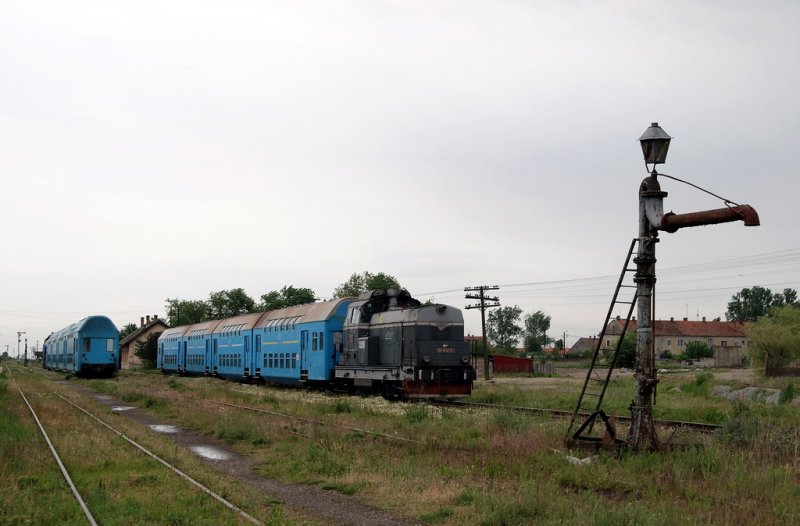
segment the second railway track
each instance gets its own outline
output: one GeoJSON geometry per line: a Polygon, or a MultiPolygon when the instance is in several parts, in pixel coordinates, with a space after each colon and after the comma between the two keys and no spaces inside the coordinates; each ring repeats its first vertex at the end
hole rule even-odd
{"type": "MultiPolygon", "coordinates": [[[[458,400],[452,401],[433,402],[440,405],[483,408],[499,410],[506,410],[528,414],[548,416],[559,418],[571,418],[574,412],[570,411],[554,409],[502,405],[486,403],[462,401],[458,400]]],[[[717,431],[722,427],[719,425],[700,422],[669,420],[655,420],[657,426],[672,428],[681,428],[706,433],[712,433],[717,431]]],[[[620,422],[630,422],[630,417],[615,415],[616,420],[620,422]]],[[[589,413],[579,413],[579,415],[585,416],[589,416],[589,413]]]]}
{"type": "MultiPolygon", "coordinates": [[[[140,452],[154,460],[218,502],[251,524],[262,525],[263,523],[211,489],[125,434],[87,409],[59,393],[54,391],[47,391],[39,394],[53,395],[76,410],[79,411],[110,432],[114,433],[140,452]]],[[[97,511],[92,511],[81,491],[86,491],[86,487],[79,488],[62,459],[63,453],[59,453],[46,429],[45,423],[25,394],[21,386],[9,369],[9,375],[36,423],[38,428],[76,501],[80,507],[87,522],[92,525],[99,524],[95,517],[97,511]]],[[[71,450],[68,445],[60,449],[71,450]]],[[[102,455],[102,451],[93,452],[102,455]]],[[[106,441],[109,445],[110,448],[111,441],[106,441]]],[[[104,522],[110,522],[107,518],[104,522]]]]}

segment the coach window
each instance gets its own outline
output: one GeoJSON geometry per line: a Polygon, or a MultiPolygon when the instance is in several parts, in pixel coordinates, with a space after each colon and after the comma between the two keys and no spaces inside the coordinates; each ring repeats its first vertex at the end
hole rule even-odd
{"type": "Polygon", "coordinates": [[[90,348],[90,342],[89,338],[84,338],[83,340],[84,346],[83,344],[84,350],[84,352],[88,352],[90,348]]]}
{"type": "Polygon", "coordinates": [[[111,353],[114,351],[114,346],[113,344],[114,340],[112,339],[107,339],[107,350],[110,354],[111,353]]]}
{"type": "Polygon", "coordinates": [[[312,351],[317,351],[318,349],[318,334],[317,332],[313,332],[312,339],[312,351]]]}
{"type": "Polygon", "coordinates": [[[324,348],[324,344],[323,346],[324,340],[323,341],[324,332],[320,332],[319,335],[319,350],[323,350],[324,348]]]}

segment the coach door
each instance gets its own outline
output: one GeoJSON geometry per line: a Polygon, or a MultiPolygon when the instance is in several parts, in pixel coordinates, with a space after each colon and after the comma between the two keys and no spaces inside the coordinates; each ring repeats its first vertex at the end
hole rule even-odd
{"type": "Polygon", "coordinates": [[[182,366],[185,370],[186,369],[187,359],[187,341],[182,341],[183,345],[182,362],[182,366]]]}
{"type": "Polygon", "coordinates": [[[304,381],[308,379],[308,372],[310,367],[308,350],[309,344],[309,335],[307,330],[302,330],[300,337],[300,362],[301,366],[300,377],[301,381],[304,381]]]}
{"type": "Polygon", "coordinates": [[[213,351],[212,360],[213,372],[216,373],[218,369],[218,353],[217,355],[218,347],[218,341],[216,337],[213,340],[213,351]]]}
{"type": "Polygon", "coordinates": [[[204,364],[206,373],[210,372],[209,371],[210,357],[210,339],[205,339],[205,343],[204,364]]]}
{"type": "Polygon", "coordinates": [[[251,362],[251,350],[249,344],[249,336],[244,336],[243,359],[244,374],[245,376],[249,375],[252,367],[251,362]]]}

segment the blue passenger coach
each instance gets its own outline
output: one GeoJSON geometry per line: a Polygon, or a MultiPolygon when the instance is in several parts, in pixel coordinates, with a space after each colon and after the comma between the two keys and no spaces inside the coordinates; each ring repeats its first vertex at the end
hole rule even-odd
{"type": "Polygon", "coordinates": [[[265,313],[254,326],[255,344],[256,374],[272,383],[323,382],[332,382],[334,368],[338,358],[336,343],[341,347],[343,326],[348,306],[354,299],[339,299],[330,301],[292,307],[265,313]]]}
{"type": "Polygon", "coordinates": [[[158,339],[158,346],[156,366],[164,372],[177,373],[181,371],[179,364],[179,359],[183,347],[182,343],[184,335],[190,326],[181,326],[164,330],[158,339]]]}
{"type": "Polygon", "coordinates": [[[335,344],[342,342],[342,330],[348,305],[353,299],[338,299],[331,301],[297,306],[261,313],[248,314],[227,319],[173,328],[166,331],[159,338],[157,365],[164,373],[207,374],[238,380],[260,379],[269,383],[295,385],[316,382],[331,382],[337,357],[335,344]]]}
{"type": "Polygon", "coordinates": [[[110,376],[118,369],[119,359],[119,331],[110,319],[104,316],[90,316],[75,323],[48,336],[43,345],[43,364],[45,368],[54,370],[71,372],[82,376],[103,375],[110,376]]]}

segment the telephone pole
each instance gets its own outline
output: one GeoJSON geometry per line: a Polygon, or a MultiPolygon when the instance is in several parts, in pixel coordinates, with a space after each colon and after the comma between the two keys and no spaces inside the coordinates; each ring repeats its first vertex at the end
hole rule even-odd
{"type": "Polygon", "coordinates": [[[489,286],[483,285],[475,287],[465,287],[465,292],[478,292],[478,294],[467,294],[464,298],[477,300],[481,303],[465,306],[466,310],[479,308],[481,311],[482,335],[482,341],[484,353],[484,380],[490,380],[489,367],[489,357],[486,334],[485,311],[487,308],[498,307],[500,306],[498,297],[489,297],[485,295],[485,291],[490,290],[498,290],[500,286],[489,286]],[[487,300],[494,303],[487,304],[487,300]]]}
{"type": "Polygon", "coordinates": [[[24,331],[19,331],[17,332],[18,336],[18,341],[17,356],[17,360],[19,360],[20,356],[20,352],[21,336],[27,333],[24,331]]]}

